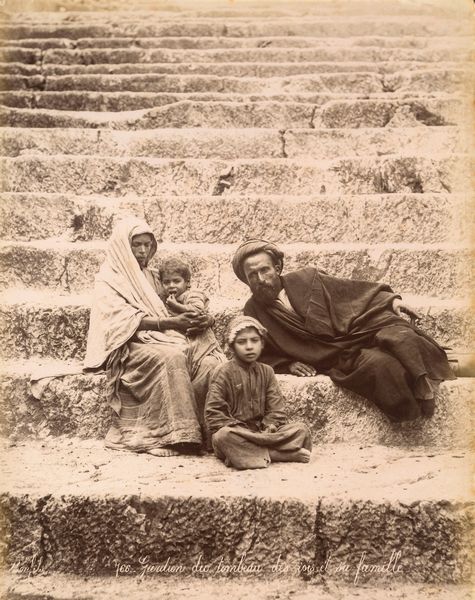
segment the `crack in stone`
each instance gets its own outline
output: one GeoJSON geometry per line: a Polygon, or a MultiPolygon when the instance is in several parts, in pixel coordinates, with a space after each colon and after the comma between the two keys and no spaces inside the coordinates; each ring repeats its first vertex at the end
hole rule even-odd
{"type": "Polygon", "coordinates": [[[284,130],[279,130],[279,135],[281,143],[281,157],[284,158],[288,158],[288,156],[286,152],[286,139],[285,137],[286,133],[286,129],[282,129],[284,130]]]}
{"type": "Polygon", "coordinates": [[[382,74],[380,77],[382,90],[383,92],[388,93],[395,92],[397,89],[397,85],[396,81],[392,78],[391,74],[382,74]]]}
{"type": "MultiPolygon", "coordinates": [[[[154,202],[154,206],[157,212],[159,222],[158,224],[160,228],[156,233],[157,242],[163,243],[164,234],[167,227],[165,216],[165,214],[161,200],[157,197],[154,202]]],[[[147,210],[145,199],[142,199],[140,204],[144,218],[146,222],[154,221],[155,224],[158,219],[152,219],[150,214],[147,210]]]]}
{"type": "Polygon", "coordinates": [[[45,513],[44,509],[48,502],[53,496],[49,494],[37,500],[35,509],[41,530],[41,534],[38,543],[41,554],[39,558],[40,562],[36,565],[37,569],[43,573],[47,571],[53,561],[53,555],[57,549],[57,545],[54,538],[48,519],[45,513]]]}
{"type": "Polygon", "coordinates": [[[57,285],[64,288],[68,293],[70,293],[69,268],[69,256],[66,255],[64,258],[63,270],[59,276],[57,280],[57,285]]]}
{"type": "Polygon", "coordinates": [[[315,105],[312,110],[312,112],[310,118],[309,126],[311,129],[315,129],[314,122],[315,116],[316,118],[316,114],[318,107],[318,105],[315,105]]]}
{"type": "Polygon", "coordinates": [[[223,174],[219,175],[218,180],[213,190],[211,195],[215,196],[222,195],[226,191],[230,189],[234,182],[234,177],[235,173],[234,170],[234,166],[231,166],[229,170],[223,174]]]}

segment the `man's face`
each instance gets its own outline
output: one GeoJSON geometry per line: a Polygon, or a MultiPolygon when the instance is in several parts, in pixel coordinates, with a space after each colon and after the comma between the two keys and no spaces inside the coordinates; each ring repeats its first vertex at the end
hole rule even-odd
{"type": "Polygon", "coordinates": [[[255,298],[263,304],[271,304],[277,297],[282,287],[278,271],[271,258],[266,252],[260,252],[245,259],[243,263],[243,270],[248,282],[250,288],[255,298]]]}
{"type": "Polygon", "coordinates": [[[132,252],[138,263],[141,269],[145,268],[147,266],[151,252],[153,247],[153,242],[152,237],[149,233],[142,234],[133,236],[131,242],[131,246],[132,252]]]}

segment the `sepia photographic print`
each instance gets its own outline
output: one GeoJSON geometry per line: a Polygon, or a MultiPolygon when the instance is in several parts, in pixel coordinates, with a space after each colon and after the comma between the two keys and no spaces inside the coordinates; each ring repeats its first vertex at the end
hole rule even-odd
{"type": "Polygon", "coordinates": [[[473,2],[459,0],[0,0],[0,86],[1,418],[0,499],[1,597],[7,600],[403,600],[468,600],[472,597],[474,376],[472,296],[473,176],[473,2]]]}

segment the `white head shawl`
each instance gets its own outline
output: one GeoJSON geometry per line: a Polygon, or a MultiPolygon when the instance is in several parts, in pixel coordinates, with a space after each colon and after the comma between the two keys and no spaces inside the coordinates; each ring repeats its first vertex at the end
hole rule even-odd
{"type": "Polygon", "coordinates": [[[145,276],[132,252],[130,242],[135,235],[150,234],[153,242],[150,258],[154,255],[157,249],[157,242],[148,224],[138,218],[132,217],[119,222],[114,228],[108,244],[106,258],[95,280],[94,296],[91,311],[85,362],[85,368],[93,368],[101,366],[112,352],[122,346],[136,333],[142,342],[186,346],[186,337],[175,331],[160,332],[156,331],[136,331],[143,317],[162,318],[169,317],[164,304],[145,276]]]}

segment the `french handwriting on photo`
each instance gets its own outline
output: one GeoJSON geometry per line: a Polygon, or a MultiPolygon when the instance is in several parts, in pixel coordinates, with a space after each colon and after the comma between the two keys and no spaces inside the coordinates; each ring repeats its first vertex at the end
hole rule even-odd
{"type": "Polygon", "coordinates": [[[229,563],[222,557],[211,562],[206,562],[201,553],[193,565],[176,563],[169,556],[164,562],[154,563],[149,556],[141,557],[138,562],[133,564],[125,561],[114,560],[114,571],[116,577],[125,576],[135,576],[142,578],[166,574],[183,575],[187,574],[211,576],[252,575],[272,575],[315,577],[319,575],[340,576],[350,579],[356,584],[368,576],[392,576],[402,574],[401,551],[392,551],[388,558],[383,557],[378,561],[371,560],[365,552],[359,553],[351,562],[333,557],[330,553],[323,563],[301,563],[297,565],[292,565],[284,562],[280,554],[272,567],[265,567],[253,560],[248,560],[246,554],[242,554],[237,562],[229,563]]]}

